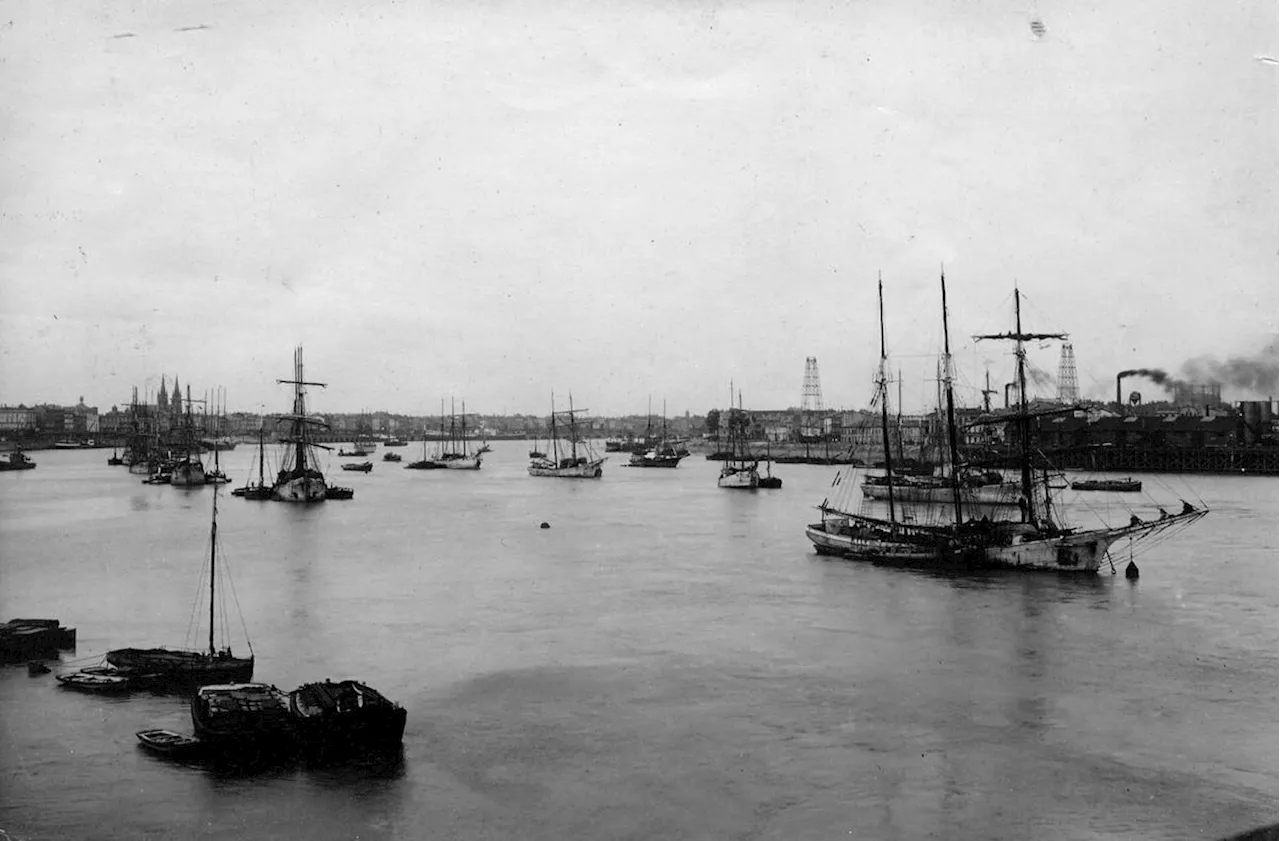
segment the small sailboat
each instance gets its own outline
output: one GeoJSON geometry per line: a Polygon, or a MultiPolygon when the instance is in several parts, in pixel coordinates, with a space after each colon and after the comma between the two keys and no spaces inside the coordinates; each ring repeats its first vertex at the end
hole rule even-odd
{"type": "Polygon", "coordinates": [[[252,500],[270,500],[273,495],[273,488],[265,482],[264,430],[260,427],[258,445],[258,473],[256,481],[251,477],[245,486],[233,490],[231,495],[252,500]]]}
{"type": "MultiPolygon", "coordinates": [[[[251,645],[246,638],[249,657],[236,657],[231,650],[226,627],[222,628],[222,646],[217,645],[218,628],[216,608],[219,604],[217,584],[220,561],[217,531],[217,504],[219,492],[215,485],[212,506],[208,568],[208,643],[205,649],[177,648],[125,648],[110,650],[104,660],[128,679],[164,686],[187,687],[222,682],[251,680],[254,667],[254,656],[251,645]]],[[[228,574],[224,567],[222,574],[225,579],[228,574]]],[[[225,618],[225,607],[221,615],[225,618]]]]}
{"type": "Polygon", "coordinates": [[[604,458],[597,457],[589,442],[582,439],[579,430],[579,416],[587,410],[574,410],[571,393],[569,399],[570,408],[566,411],[555,411],[554,406],[554,395],[552,399],[552,411],[549,422],[550,431],[549,440],[551,452],[550,457],[544,456],[532,459],[528,467],[529,475],[537,477],[560,478],[583,478],[592,479],[601,477],[604,458]],[[564,418],[557,426],[557,417],[564,418]]]}

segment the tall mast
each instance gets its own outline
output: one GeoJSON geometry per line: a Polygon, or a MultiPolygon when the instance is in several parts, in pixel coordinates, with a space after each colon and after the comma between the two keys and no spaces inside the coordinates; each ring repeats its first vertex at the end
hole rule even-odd
{"type": "Polygon", "coordinates": [[[550,417],[550,431],[554,462],[558,467],[560,460],[555,424],[554,391],[551,392],[551,401],[552,409],[550,417]]]}
{"type": "Polygon", "coordinates": [[[209,631],[209,654],[212,659],[216,654],[214,641],[215,605],[215,586],[217,525],[216,524],[218,486],[214,485],[213,508],[211,531],[210,588],[209,620],[210,624],[209,631]]]}
{"type": "Polygon", "coordinates": [[[1023,501],[1023,521],[1036,526],[1038,519],[1034,509],[1030,443],[1030,418],[1028,414],[1026,387],[1026,352],[1024,342],[1050,339],[1063,340],[1068,338],[1067,334],[1057,333],[1023,333],[1020,312],[1020,293],[1015,285],[1014,295],[1015,307],[1015,331],[1011,333],[980,335],[974,336],[975,340],[990,339],[1010,340],[1015,342],[1016,382],[1019,392],[1019,406],[1017,425],[1020,441],[1021,492],[1023,501]]]}
{"type": "Polygon", "coordinates": [[[902,402],[902,382],[903,378],[901,368],[898,368],[897,391],[898,401],[896,415],[896,425],[897,453],[900,463],[905,462],[903,438],[902,402]]]}
{"type": "Polygon", "coordinates": [[[264,451],[264,434],[263,425],[260,424],[259,437],[259,462],[260,484],[265,486],[264,451]]]}
{"type": "Polygon", "coordinates": [[[887,390],[887,356],[885,344],[885,336],[883,310],[883,292],[882,281],[878,275],[879,320],[880,334],[880,363],[878,375],[878,394],[881,405],[882,434],[886,481],[889,509],[889,521],[896,524],[895,501],[893,492],[892,469],[892,461],[888,421],[887,390]]]}
{"type": "Polygon", "coordinates": [[[1015,353],[1019,394],[1019,426],[1021,481],[1022,494],[1026,502],[1026,520],[1035,526],[1037,519],[1033,503],[1033,483],[1030,456],[1030,421],[1027,410],[1025,359],[1026,354],[1022,332],[1020,312],[1020,292],[1015,285],[1014,295],[1015,307],[1015,328],[1017,335],[1015,346],[1015,353]]]}
{"type": "Polygon", "coordinates": [[[305,415],[304,387],[310,385],[325,387],[324,383],[303,381],[303,362],[302,345],[295,346],[294,380],[276,380],[280,384],[295,384],[295,392],[293,412],[290,417],[293,442],[295,446],[295,469],[298,476],[302,476],[305,472],[307,439],[306,432],[308,421],[305,415]]]}
{"type": "Polygon", "coordinates": [[[944,337],[943,373],[942,382],[945,390],[948,445],[951,464],[950,484],[952,489],[955,521],[958,526],[962,523],[962,513],[958,469],[959,463],[954,410],[954,403],[951,370],[951,357],[949,345],[949,334],[946,299],[945,272],[940,272],[944,337]]]}
{"type": "Polygon", "coordinates": [[[577,430],[576,421],[573,408],[572,393],[569,391],[569,419],[570,429],[571,457],[576,465],[577,459],[577,430]]]}

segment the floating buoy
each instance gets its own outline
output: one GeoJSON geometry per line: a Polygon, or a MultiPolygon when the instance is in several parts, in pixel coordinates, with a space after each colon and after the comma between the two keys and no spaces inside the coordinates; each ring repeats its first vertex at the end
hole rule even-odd
{"type": "Polygon", "coordinates": [[[540,524],[540,528],[543,529],[549,529],[550,527],[549,523],[544,521],[540,524]]]}
{"type": "Polygon", "coordinates": [[[1126,567],[1125,572],[1126,579],[1135,579],[1139,578],[1139,570],[1136,564],[1131,560],[1126,567]]]}

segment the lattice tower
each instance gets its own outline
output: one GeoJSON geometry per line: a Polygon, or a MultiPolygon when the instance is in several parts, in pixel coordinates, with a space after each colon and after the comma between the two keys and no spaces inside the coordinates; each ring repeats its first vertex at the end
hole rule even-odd
{"type": "Polygon", "coordinates": [[[1061,350],[1058,377],[1058,392],[1057,399],[1059,403],[1073,404],[1079,401],[1079,392],[1074,354],[1072,344],[1064,343],[1061,350]]]}
{"type": "Polygon", "coordinates": [[[815,357],[806,357],[802,393],[802,411],[806,413],[816,412],[821,413],[824,409],[817,361],[815,357]]]}

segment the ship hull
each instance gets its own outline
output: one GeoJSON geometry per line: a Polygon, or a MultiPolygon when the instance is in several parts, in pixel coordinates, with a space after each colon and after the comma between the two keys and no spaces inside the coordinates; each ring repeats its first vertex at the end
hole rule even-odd
{"type": "MultiPolygon", "coordinates": [[[[989,486],[963,487],[959,490],[962,503],[985,506],[1006,506],[1017,507],[1019,492],[1016,486],[1006,484],[989,486]]],[[[895,483],[892,487],[893,500],[901,502],[923,502],[945,504],[951,504],[954,498],[953,489],[947,486],[927,487],[895,483]]],[[[890,489],[888,485],[864,483],[861,487],[864,497],[876,500],[888,500],[890,489]]]]}
{"type": "Polygon", "coordinates": [[[528,470],[529,475],[537,477],[590,479],[601,478],[603,460],[596,460],[578,464],[572,464],[564,466],[558,466],[549,463],[541,464],[534,463],[529,465],[528,470]]]}
{"type": "Polygon", "coordinates": [[[127,648],[109,651],[104,659],[113,666],[136,676],[144,683],[195,686],[210,684],[248,681],[252,679],[255,658],[236,658],[228,655],[211,657],[206,653],[163,648],[143,649],[127,648]]]}
{"type": "Polygon", "coordinates": [[[759,484],[759,474],[754,468],[747,469],[739,468],[726,468],[721,474],[717,481],[718,487],[726,489],[736,489],[745,490],[756,489],[759,484]]]}
{"type": "Polygon", "coordinates": [[[181,463],[174,466],[168,483],[174,486],[187,487],[202,486],[206,484],[206,475],[202,464],[195,462],[181,463]]]}
{"type": "Polygon", "coordinates": [[[325,482],[321,478],[309,477],[304,477],[284,481],[273,487],[272,498],[277,501],[296,503],[309,503],[322,502],[327,498],[325,482]]]}
{"type": "Polygon", "coordinates": [[[481,469],[481,463],[482,459],[478,456],[469,456],[465,457],[433,460],[437,469],[458,470],[477,470],[481,469]]]}
{"type": "Polygon", "coordinates": [[[900,541],[879,539],[873,535],[859,535],[857,530],[826,522],[808,525],[806,535],[818,553],[888,565],[946,569],[1010,569],[1095,574],[1106,560],[1107,549],[1124,530],[1101,529],[1038,539],[1034,536],[1015,537],[1009,545],[984,545],[972,542],[941,540],[935,545],[914,544],[900,541]]]}

